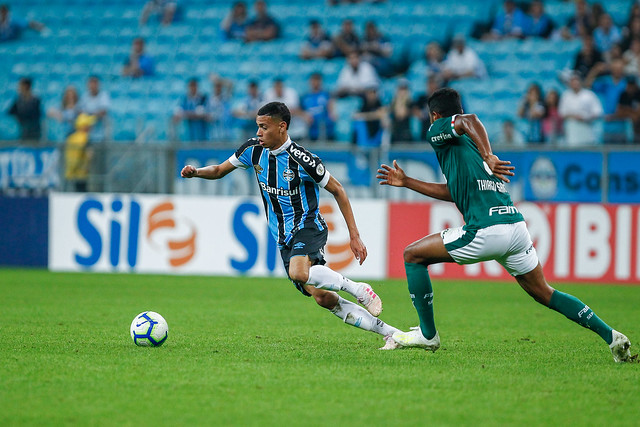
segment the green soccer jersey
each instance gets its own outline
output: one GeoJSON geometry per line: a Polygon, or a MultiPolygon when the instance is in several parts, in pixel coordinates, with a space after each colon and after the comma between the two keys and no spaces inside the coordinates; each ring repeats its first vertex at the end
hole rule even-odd
{"type": "Polygon", "coordinates": [[[467,135],[457,135],[454,126],[455,116],[436,120],[430,127],[427,134],[427,139],[433,147],[442,170],[446,178],[448,187],[454,202],[462,214],[466,224],[464,228],[469,230],[483,228],[497,224],[514,223],[525,220],[513,204],[504,184],[500,179],[493,175],[488,165],[484,162],[476,145],[467,135]]]}

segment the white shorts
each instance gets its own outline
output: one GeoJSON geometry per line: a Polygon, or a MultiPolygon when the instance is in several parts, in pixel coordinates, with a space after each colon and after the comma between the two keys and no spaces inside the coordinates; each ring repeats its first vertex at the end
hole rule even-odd
{"type": "Polygon", "coordinates": [[[525,223],[521,221],[513,224],[499,224],[477,230],[469,230],[465,231],[462,227],[445,229],[440,233],[445,247],[456,263],[461,264],[470,264],[490,260],[496,260],[513,276],[522,275],[532,271],[538,264],[538,257],[525,223]]]}

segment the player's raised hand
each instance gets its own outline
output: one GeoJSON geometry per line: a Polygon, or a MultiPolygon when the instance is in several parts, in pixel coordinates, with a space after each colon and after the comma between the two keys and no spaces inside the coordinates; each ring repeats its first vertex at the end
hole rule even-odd
{"type": "Polygon", "coordinates": [[[367,251],[366,247],[358,235],[354,237],[351,237],[350,242],[350,246],[353,253],[355,257],[358,261],[361,266],[367,257],[367,251]]]}
{"type": "Polygon", "coordinates": [[[506,176],[514,176],[514,172],[512,171],[516,168],[514,166],[510,166],[512,162],[500,160],[496,155],[492,154],[485,159],[486,163],[489,167],[494,175],[503,181],[509,183],[510,181],[506,176]]]}
{"type": "Polygon", "coordinates": [[[376,178],[380,180],[379,185],[389,185],[394,186],[401,187],[405,185],[406,175],[403,169],[399,167],[399,166],[396,160],[393,160],[393,168],[383,163],[378,170],[376,178]]]}
{"type": "Polygon", "coordinates": [[[197,170],[194,166],[190,165],[186,165],[182,170],[180,175],[184,178],[191,178],[197,176],[197,170]]]}

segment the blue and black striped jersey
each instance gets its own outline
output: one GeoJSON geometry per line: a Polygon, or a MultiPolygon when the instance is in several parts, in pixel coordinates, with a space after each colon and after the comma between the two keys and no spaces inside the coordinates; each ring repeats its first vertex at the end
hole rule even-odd
{"type": "Polygon", "coordinates": [[[235,167],[246,168],[253,167],[261,191],[269,228],[279,247],[287,245],[293,236],[299,229],[312,227],[321,230],[326,229],[326,224],[319,211],[319,187],[325,187],[331,176],[318,157],[289,139],[278,150],[268,150],[261,146],[257,138],[251,138],[228,159],[235,167]]]}

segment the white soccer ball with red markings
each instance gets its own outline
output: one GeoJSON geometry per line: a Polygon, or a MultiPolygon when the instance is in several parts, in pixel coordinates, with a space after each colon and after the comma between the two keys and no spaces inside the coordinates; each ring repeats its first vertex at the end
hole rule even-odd
{"type": "Polygon", "coordinates": [[[134,318],[131,324],[130,330],[131,336],[135,344],[139,346],[146,346],[157,347],[162,345],[168,338],[168,325],[165,319],[158,313],[151,311],[145,311],[134,318]]]}

